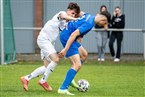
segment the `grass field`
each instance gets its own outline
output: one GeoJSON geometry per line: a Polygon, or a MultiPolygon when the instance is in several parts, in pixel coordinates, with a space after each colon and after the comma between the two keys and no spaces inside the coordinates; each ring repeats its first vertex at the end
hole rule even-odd
{"type": "MultiPolygon", "coordinates": [[[[86,79],[90,82],[90,87],[89,91],[85,93],[79,92],[73,88],[71,87],[69,88],[70,92],[77,94],[73,97],[144,97],[145,88],[144,81],[145,75],[144,68],[145,70],[145,65],[144,61],[131,61],[133,62],[127,61],[122,61],[119,63],[115,63],[109,60],[106,60],[108,61],[101,63],[96,62],[98,61],[91,60],[87,60],[84,64],[82,68],[74,79],[77,81],[80,79],[86,79]]],[[[25,92],[22,87],[22,85],[20,81],[20,76],[22,76],[30,73],[35,69],[40,66],[41,66],[42,62],[36,61],[38,62],[19,62],[15,64],[9,65],[0,65],[0,96],[3,97],[61,97],[65,95],[61,95],[57,94],[57,90],[61,84],[64,78],[66,73],[70,66],[68,60],[61,60],[59,64],[55,70],[51,75],[48,80],[48,81],[51,85],[52,86],[54,91],[52,92],[45,92],[42,87],[41,88],[38,84],[38,80],[42,77],[41,76],[34,79],[29,82],[29,91],[25,92]]],[[[67,97],[69,96],[64,96],[67,97]]]]}

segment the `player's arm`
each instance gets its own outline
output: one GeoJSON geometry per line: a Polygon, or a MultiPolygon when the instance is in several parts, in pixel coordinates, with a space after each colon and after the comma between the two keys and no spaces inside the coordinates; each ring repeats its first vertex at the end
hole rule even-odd
{"type": "Polygon", "coordinates": [[[67,43],[65,47],[65,48],[67,51],[72,43],[73,43],[76,38],[76,37],[80,35],[80,31],[78,29],[74,31],[71,35],[67,42],[67,43]]]}
{"type": "Polygon", "coordinates": [[[107,23],[105,24],[104,25],[104,29],[107,30],[108,30],[108,28],[109,24],[107,23]]]}
{"type": "Polygon", "coordinates": [[[66,53],[70,47],[73,42],[75,41],[76,37],[80,35],[80,31],[78,29],[74,31],[69,38],[65,47],[59,54],[59,58],[60,56],[61,58],[65,56],[66,54],[66,53]]]}
{"type": "Polygon", "coordinates": [[[70,21],[68,20],[75,20],[78,19],[73,17],[66,15],[68,14],[62,13],[58,16],[62,19],[70,21]]]}

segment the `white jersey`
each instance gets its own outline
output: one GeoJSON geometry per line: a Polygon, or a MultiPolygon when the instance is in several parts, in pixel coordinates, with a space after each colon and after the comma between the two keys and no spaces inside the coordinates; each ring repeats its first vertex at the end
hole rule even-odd
{"type": "Polygon", "coordinates": [[[62,14],[68,14],[64,11],[61,11],[55,15],[51,20],[47,21],[47,22],[42,29],[39,34],[38,39],[42,40],[47,39],[51,42],[53,42],[51,43],[55,42],[59,34],[59,32],[65,28],[67,24],[66,20],[62,19],[59,17],[61,13],[62,14]]]}

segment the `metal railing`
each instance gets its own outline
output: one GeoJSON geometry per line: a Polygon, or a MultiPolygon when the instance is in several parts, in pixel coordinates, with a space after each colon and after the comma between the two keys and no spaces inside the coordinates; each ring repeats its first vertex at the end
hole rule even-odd
{"type": "MultiPolygon", "coordinates": [[[[144,44],[143,43],[144,47],[144,55],[143,53],[144,57],[144,61],[145,59],[145,29],[109,29],[106,31],[119,31],[132,32],[143,32],[144,44]]],[[[40,27],[36,28],[32,27],[14,27],[14,30],[41,30],[43,28],[40,27]]],[[[93,28],[92,31],[97,31],[95,32],[100,31],[105,31],[105,29],[97,29],[93,28]]],[[[8,29],[7,27],[6,29],[8,29]]]]}
{"type": "MultiPolygon", "coordinates": [[[[101,29],[97,29],[93,28],[92,31],[97,31],[95,32],[100,31],[118,31],[131,32],[142,32],[143,33],[144,45],[143,43],[144,47],[144,51],[143,56],[144,54],[144,61],[145,59],[145,30],[143,29],[107,29],[109,30],[101,29]]],[[[35,28],[36,27],[14,27],[13,29],[16,30],[40,30],[43,28],[39,27],[35,28]]],[[[3,29],[11,29],[11,28],[6,27],[3,29]]]]}
{"type": "MultiPolygon", "coordinates": [[[[119,31],[132,32],[142,32],[143,34],[143,39],[144,43],[143,41],[144,49],[144,54],[143,52],[144,59],[145,61],[145,29],[107,29],[106,31],[119,31]]],[[[92,30],[97,32],[98,31],[104,31],[106,30],[104,29],[97,29],[93,28],[92,30]]]]}

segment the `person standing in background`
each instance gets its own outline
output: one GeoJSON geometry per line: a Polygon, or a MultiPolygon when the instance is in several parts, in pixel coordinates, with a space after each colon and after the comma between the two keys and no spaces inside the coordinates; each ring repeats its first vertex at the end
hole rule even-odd
{"type": "MultiPolygon", "coordinates": [[[[109,37],[109,32],[108,31],[99,31],[99,32],[97,32],[97,49],[98,49],[98,61],[105,61],[105,48],[106,48],[107,39],[109,37]]],[[[103,5],[100,7],[100,12],[104,12],[104,11],[107,11],[107,7],[105,5],[103,5]]],[[[95,28],[104,28],[103,26],[99,26],[99,27],[97,25],[95,25],[95,28]]],[[[110,19],[111,19],[111,15],[110,15],[110,19]]],[[[109,13],[110,14],[110,13],[109,13]]],[[[110,22],[110,21],[109,21],[110,22]]]]}
{"type": "MultiPolygon", "coordinates": [[[[121,45],[123,38],[123,31],[112,31],[110,38],[109,44],[110,52],[113,58],[114,58],[114,62],[119,62],[120,60],[121,49],[121,45]],[[117,50],[115,55],[114,46],[115,38],[117,41],[117,50]]],[[[121,13],[121,8],[118,6],[116,7],[115,8],[114,14],[111,21],[112,28],[121,29],[123,29],[125,26],[125,15],[121,13]]]]}

